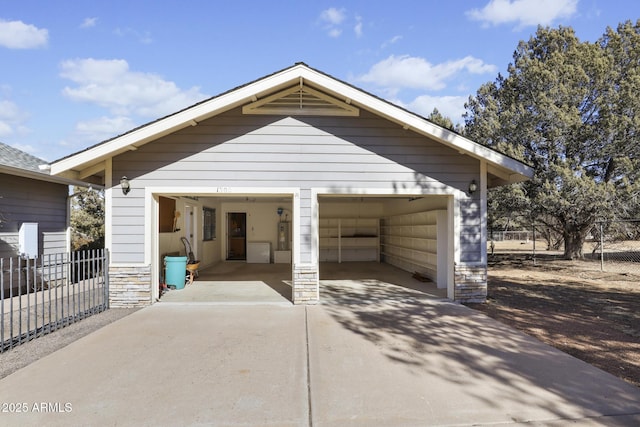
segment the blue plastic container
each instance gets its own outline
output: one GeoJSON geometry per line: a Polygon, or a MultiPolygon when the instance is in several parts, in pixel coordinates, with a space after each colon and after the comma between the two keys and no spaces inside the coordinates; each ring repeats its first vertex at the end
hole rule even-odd
{"type": "Polygon", "coordinates": [[[186,256],[180,257],[175,257],[165,256],[164,260],[165,264],[165,281],[168,286],[176,287],[174,288],[179,289],[183,289],[185,285],[186,281],[186,272],[187,258],[186,256]]]}

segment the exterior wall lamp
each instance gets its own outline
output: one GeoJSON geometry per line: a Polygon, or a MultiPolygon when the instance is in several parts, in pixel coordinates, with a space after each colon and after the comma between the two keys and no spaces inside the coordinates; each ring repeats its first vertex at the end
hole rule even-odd
{"type": "Polygon", "coordinates": [[[477,191],[477,184],[476,180],[472,180],[470,184],[469,185],[467,194],[472,195],[477,191]]]}
{"type": "Polygon", "coordinates": [[[120,179],[120,183],[123,194],[126,195],[130,192],[130,184],[128,178],[125,176],[124,176],[120,179]]]}

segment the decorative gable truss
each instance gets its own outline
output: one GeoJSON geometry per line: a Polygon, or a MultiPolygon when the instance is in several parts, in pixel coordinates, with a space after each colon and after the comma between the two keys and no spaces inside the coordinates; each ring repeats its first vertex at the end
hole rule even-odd
{"type": "Polygon", "coordinates": [[[259,100],[254,96],[251,104],[245,105],[242,110],[243,114],[286,115],[329,116],[359,116],[359,109],[350,104],[350,98],[343,101],[305,85],[301,77],[299,85],[294,86],[271,95],[259,100]]]}

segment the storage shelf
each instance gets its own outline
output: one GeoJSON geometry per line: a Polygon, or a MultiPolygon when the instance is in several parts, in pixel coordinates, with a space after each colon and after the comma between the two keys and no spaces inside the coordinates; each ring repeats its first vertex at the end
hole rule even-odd
{"type": "Polygon", "coordinates": [[[438,267],[442,258],[447,256],[447,252],[439,253],[439,235],[442,231],[438,221],[442,211],[426,211],[383,218],[380,225],[381,235],[381,255],[384,261],[410,272],[418,271],[435,281],[438,279],[438,267]]]}
{"type": "Polygon", "coordinates": [[[321,218],[319,224],[319,237],[320,261],[327,261],[342,262],[345,261],[380,261],[380,231],[378,218],[321,218]]]}

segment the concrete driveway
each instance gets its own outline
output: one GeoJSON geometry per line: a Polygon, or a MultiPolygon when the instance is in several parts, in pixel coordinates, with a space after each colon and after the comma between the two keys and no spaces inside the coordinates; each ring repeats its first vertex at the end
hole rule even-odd
{"type": "Polygon", "coordinates": [[[508,425],[528,422],[534,425],[640,425],[640,390],[608,374],[496,322],[465,307],[425,296],[417,291],[344,281],[325,285],[324,303],[316,306],[177,304],[158,304],[132,314],[0,380],[0,425],[103,425],[330,426],[508,425]]]}

